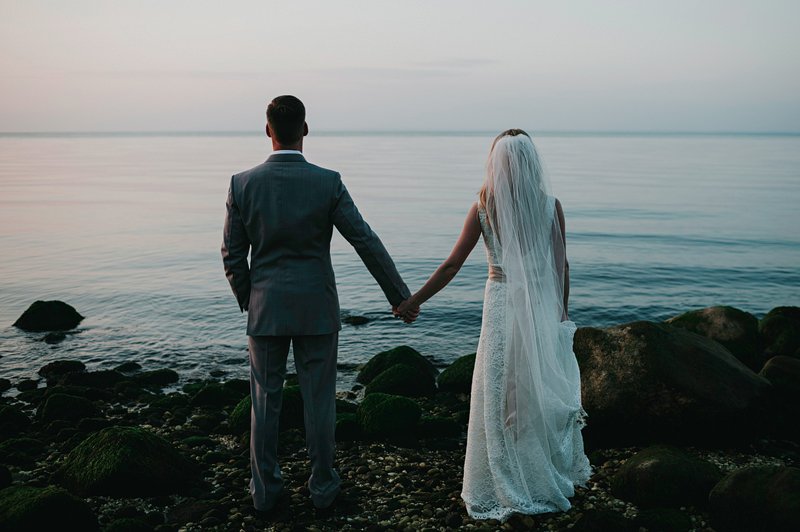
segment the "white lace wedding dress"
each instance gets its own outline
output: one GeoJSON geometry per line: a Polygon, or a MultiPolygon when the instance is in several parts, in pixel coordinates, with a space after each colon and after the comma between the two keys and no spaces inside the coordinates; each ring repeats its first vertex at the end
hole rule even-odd
{"type": "MultiPolygon", "coordinates": [[[[580,403],[580,376],[572,345],[576,325],[570,321],[561,321],[560,310],[553,309],[558,315],[527,326],[513,326],[514,318],[508,315],[514,307],[500,259],[504,254],[484,209],[479,207],[478,212],[491,273],[486,285],[481,330],[473,378],[462,497],[472,518],[507,520],[513,513],[532,514],[569,510],[575,486],[585,484],[592,471],[584,451],[581,433],[585,415],[580,403]],[[537,340],[519,338],[520,330],[533,332],[537,340]],[[522,349],[533,352],[520,353],[520,346],[530,346],[522,349]]],[[[555,198],[547,195],[544,219],[554,226],[553,238],[561,239],[555,212],[555,198]]]]}

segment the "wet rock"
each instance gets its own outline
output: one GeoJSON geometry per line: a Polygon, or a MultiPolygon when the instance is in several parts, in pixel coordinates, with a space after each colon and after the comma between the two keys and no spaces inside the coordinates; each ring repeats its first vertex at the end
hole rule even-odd
{"type": "Polygon", "coordinates": [[[694,528],[691,518],[685,513],[677,509],[671,508],[650,508],[641,510],[634,520],[634,524],[640,529],[645,529],[652,532],[688,532],[694,528]]]}
{"type": "Polygon", "coordinates": [[[125,362],[114,368],[114,370],[119,372],[128,374],[133,373],[140,370],[142,366],[136,362],[132,361],[127,361],[129,362],[125,362]]]}
{"type": "Polygon", "coordinates": [[[110,427],[90,436],[68,454],[57,475],[61,482],[76,493],[119,496],[154,496],[185,492],[199,481],[201,473],[197,464],[180,453],[167,441],[153,433],[143,429],[130,427],[110,427]]]}
{"type": "Polygon", "coordinates": [[[57,360],[41,367],[38,372],[39,375],[48,380],[54,379],[68,373],[85,372],[85,364],[76,360],[57,360]]]}
{"type": "Polygon", "coordinates": [[[92,401],[102,400],[107,401],[111,399],[112,395],[109,391],[98,388],[93,388],[81,386],[63,385],[56,385],[54,386],[48,386],[44,391],[44,397],[45,399],[55,394],[65,394],[75,396],[83,397],[92,401]]]}
{"type": "Polygon", "coordinates": [[[34,379],[26,379],[18,382],[16,385],[16,389],[22,392],[27,391],[34,390],[38,388],[39,381],[34,379]]]}
{"type": "Polygon", "coordinates": [[[62,331],[75,328],[84,318],[71,306],[61,301],[52,300],[50,301],[36,301],[20,316],[13,325],[23,330],[31,332],[62,331]]]}
{"type": "Polygon", "coordinates": [[[435,378],[438,372],[431,362],[426,359],[418,352],[412,348],[407,346],[400,346],[390,350],[379,353],[371,358],[359,372],[356,378],[357,382],[364,384],[368,384],[381,373],[390,367],[402,363],[408,365],[417,369],[421,372],[430,374],[431,377],[435,378]]]}
{"type": "Polygon", "coordinates": [[[582,403],[589,415],[589,423],[583,434],[592,444],[630,444],[665,441],[669,442],[691,440],[692,443],[741,440],[755,437],[762,428],[760,415],[771,386],[767,380],[755,374],[719,344],[707,338],[670,325],[641,321],[603,329],[581,328],[576,332],[574,348],[581,369],[582,403]]]}
{"type": "Polygon", "coordinates": [[[346,324],[358,326],[368,324],[371,320],[364,316],[353,315],[349,315],[342,318],[342,322],[346,324]]]}
{"type": "Polygon", "coordinates": [[[709,492],[723,476],[712,463],[690,456],[679,448],[659,445],[644,449],[629,459],[611,479],[611,491],[618,497],[643,507],[678,507],[686,505],[705,506],[709,492]]]}
{"type": "Polygon", "coordinates": [[[0,465],[0,490],[4,489],[12,484],[12,476],[10,470],[6,466],[0,465]]]}
{"type": "Polygon", "coordinates": [[[754,315],[729,306],[715,306],[699,310],[691,311],[669,319],[667,323],[707,337],[721,344],[727,349],[739,360],[756,373],[763,367],[764,358],[759,349],[758,342],[758,320],[754,315]]]}
{"type": "Polygon", "coordinates": [[[411,397],[433,396],[436,390],[434,377],[429,372],[421,370],[417,367],[411,366],[404,363],[400,363],[391,366],[379,374],[366,386],[365,395],[369,395],[373,393],[381,393],[411,397]]]}
{"type": "Polygon", "coordinates": [[[226,386],[220,383],[212,382],[201,387],[197,392],[193,394],[190,400],[190,405],[195,407],[202,406],[220,408],[236,405],[242,398],[242,393],[230,386],[226,386]]]}
{"type": "Polygon", "coordinates": [[[0,443],[0,463],[11,465],[17,465],[25,467],[33,465],[36,460],[40,458],[46,446],[40,441],[32,438],[22,437],[10,439],[0,443]]]}
{"type": "Polygon", "coordinates": [[[100,370],[100,371],[69,373],[62,375],[58,380],[59,384],[67,386],[76,386],[96,388],[112,388],[119,383],[127,379],[125,375],[113,370],[100,370]]]}
{"type": "Polygon", "coordinates": [[[145,520],[137,518],[120,518],[112,521],[104,528],[104,532],[153,532],[154,528],[148,523],[145,520]]]}
{"type": "Polygon", "coordinates": [[[459,438],[462,432],[460,423],[451,418],[432,416],[424,416],[420,418],[417,429],[418,436],[424,439],[455,438],[459,438]]]}
{"type": "Polygon", "coordinates": [[[335,436],[336,441],[355,441],[362,438],[361,429],[357,417],[355,413],[341,413],[337,415],[336,421],[335,436]]]}
{"type": "Polygon", "coordinates": [[[47,344],[52,345],[58,344],[62,342],[66,339],[66,334],[62,332],[51,332],[47,334],[41,339],[47,344]]]}
{"type": "Polygon", "coordinates": [[[171,369],[163,368],[164,369],[159,369],[140,373],[132,377],[137,384],[150,387],[163,387],[175,383],[179,381],[179,377],[178,373],[171,369]]]}
{"type": "Polygon", "coordinates": [[[768,360],[759,374],[772,383],[773,387],[775,393],[780,396],[780,400],[795,405],[800,404],[800,359],[792,357],[777,356],[768,360]]]}
{"type": "Polygon", "coordinates": [[[632,532],[638,529],[631,520],[626,518],[625,515],[618,511],[602,509],[590,509],[583,512],[577,520],[571,530],[574,532],[632,532]]]}
{"type": "Polygon", "coordinates": [[[374,393],[365,397],[357,410],[357,418],[360,426],[365,435],[377,439],[386,439],[396,441],[406,441],[416,433],[416,426],[421,416],[421,409],[413,400],[403,397],[378,393],[374,393]]]}
{"type": "Polygon", "coordinates": [[[13,486],[0,491],[0,529],[10,532],[57,530],[64,530],[67,523],[70,530],[76,530],[91,532],[99,530],[97,520],[90,508],[84,501],[75,497],[63,489],[51,486],[45,488],[26,486],[13,486]]]}
{"type": "Polygon", "coordinates": [[[30,425],[30,419],[18,408],[12,405],[0,405],[0,439],[17,435],[25,431],[30,425]]]}
{"type": "Polygon", "coordinates": [[[746,530],[751,531],[796,530],[800,521],[800,469],[793,467],[771,466],[754,466],[739,469],[730,473],[715,486],[710,495],[709,505],[713,525],[715,529],[721,532],[746,530]]]}
{"type": "Polygon", "coordinates": [[[11,383],[9,379],[5,378],[0,378],[0,394],[10,389],[11,387],[11,383]]]}
{"type": "Polygon", "coordinates": [[[463,356],[455,360],[452,364],[442,371],[438,378],[439,390],[445,392],[462,393],[469,394],[471,390],[471,386],[476,356],[476,354],[472,354],[463,356]]]}
{"type": "Polygon", "coordinates": [[[759,323],[759,332],[765,359],[775,356],[787,356],[800,357],[800,307],[789,306],[773,308],[759,323]]]}
{"type": "Polygon", "coordinates": [[[75,396],[64,394],[53,394],[46,398],[44,403],[37,412],[37,416],[44,422],[49,422],[57,420],[62,420],[76,422],[82,419],[98,417],[101,413],[94,403],[83,397],[75,396]]]}

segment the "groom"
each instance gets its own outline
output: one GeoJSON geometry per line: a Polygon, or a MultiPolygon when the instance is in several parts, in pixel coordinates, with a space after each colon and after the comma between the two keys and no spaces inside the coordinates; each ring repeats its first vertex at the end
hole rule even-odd
{"type": "MultiPolygon", "coordinates": [[[[247,330],[250,358],[250,385],[252,402],[250,447],[251,473],[250,491],[256,511],[269,512],[285,492],[277,457],[278,424],[288,354],[291,343],[304,404],[305,438],[313,468],[308,484],[313,504],[319,509],[331,508],[340,490],[340,478],[333,468],[335,440],[335,387],[338,335],[341,328],[338,299],[330,254],[330,242],[334,225],[356,250],[394,308],[411,295],[381,241],[362,218],[337,172],[308,163],[302,153],[304,135],[308,135],[304,105],[296,96],[278,96],[268,105],[266,133],[272,142],[273,153],[264,163],[232,177],[228,194],[222,253],[225,272],[242,311],[248,311],[247,330]]],[[[415,319],[417,311],[403,317],[407,323],[415,319]]]]}

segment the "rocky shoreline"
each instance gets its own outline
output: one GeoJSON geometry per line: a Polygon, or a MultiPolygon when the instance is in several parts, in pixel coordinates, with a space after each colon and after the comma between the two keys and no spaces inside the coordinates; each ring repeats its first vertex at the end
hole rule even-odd
{"type": "MultiPolygon", "coordinates": [[[[112,370],[88,371],[79,360],[63,360],[41,367],[39,375],[14,383],[0,379],[0,392],[16,387],[17,396],[0,395],[0,530],[70,529],[116,531],[243,530],[655,530],[787,530],[800,528],[800,430],[797,415],[800,399],[800,308],[779,306],[761,320],[731,307],[712,307],[675,317],[667,323],[637,322],[604,329],[580,328],[575,340],[589,425],[584,433],[594,473],[585,487],[577,487],[570,512],[532,516],[515,516],[505,523],[470,520],[460,498],[473,354],[460,358],[441,372],[415,350],[404,346],[376,355],[360,370],[354,390],[340,393],[337,403],[337,464],[348,500],[329,515],[316,514],[305,486],[310,467],[303,441],[302,400],[294,377],[287,379],[281,423],[280,454],[290,502],[266,519],[252,513],[248,487],[249,384],[242,380],[193,382],[171,393],[180,376],[168,368],[143,368],[133,361],[112,370]]],[[[46,323],[33,325],[50,331],[46,323]]]]}

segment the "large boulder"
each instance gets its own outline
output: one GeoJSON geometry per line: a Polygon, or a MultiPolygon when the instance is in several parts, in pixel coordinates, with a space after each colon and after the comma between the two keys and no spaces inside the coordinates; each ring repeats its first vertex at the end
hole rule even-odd
{"type": "Polygon", "coordinates": [[[715,529],[721,532],[734,531],[782,531],[797,530],[800,524],[800,469],[795,467],[775,466],[754,466],[736,470],[727,475],[715,486],[710,495],[709,503],[712,522],[715,529]]]}
{"type": "Polygon", "coordinates": [[[250,396],[248,395],[241,400],[232,411],[228,419],[228,424],[232,432],[236,434],[240,434],[249,430],[251,423],[251,417],[252,401],[250,396]]]}
{"type": "Polygon", "coordinates": [[[38,370],[38,374],[48,380],[54,379],[68,373],[82,372],[85,370],[85,366],[82,362],[75,360],[57,360],[47,364],[38,370]]]}
{"type": "Polygon", "coordinates": [[[471,391],[471,386],[475,363],[476,358],[476,354],[472,354],[463,356],[457,359],[449,366],[440,373],[438,377],[438,385],[440,391],[469,394],[471,391]]]}
{"type": "Polygon", "coordinates": [[[100,412],[93,402],[83,397],[59,393],[48,396],[37,412],[37,416],[44,422],[49,422],[57,420],[76,422],[86,418],[94,418],[99,416],[100,412]]]}
{"type": "Polygon", "coordinates": [[[12,405],[0,405],[0,441],[4,438],[17,435],[27,429],[30,424],[30,420],[26,414],[16,407],[12,405]]]}
{"type": "Polygon", "coordinates": [[[77,530],[89,532],[99,530],[97,519],[88,505],[82,500],[75,497],[65,490],[52,486],[42,488],[29,486],[12,486],[0,491],[0,530],[8,532],[25,532],[34,531],[77,530]]]}
{"type": "Polygon", "coordinates": [[[366,386],[365,395],[369,395],[373,393],[381,393],[414,397],[432,396],[436,390],[435,379],[429,372],[421,370],[417,367],[408,365],[404,363],[399,363],[388,368],[379,374],[366,386]]]}
{"type": "Polygon", "coordinates": [[[77,312],[75,308],[61,301],[53,300],[51,301],[36,301],[15,321],[14,326],[26,331],[33,332],[38,332],[67,330],[75,328],[84,318],[77,312]]]}
{"type": "Polygon", "coordinates": [[[730,306],[716,306],[703,309],[691,311],[669,319],[667,323],[704,336],[718,342],[725,347],[738,359],[753,371],[758,372],[762,367],[764,360],[758,345],[758,320],[754,315],[730,306]]]}
{"type": "Polygon", "coordinates": [[[160,388],[179,381],[179,374],[174,370],[166,368],[142,372],[137,374],[132,377],[133,381],[142,386],[160,388]]]}
{"type": "Polygon", "coordinates": [[[129,427],[109,427],[91,435],[69,453],[57,474],[62,483],[76,493],[82,494],[142,497],[164,495],[188,491],[200,478],[200,471],[197,464],[183,455],[171,444],[159,436],[144,429],[129,427]]]}
{"type": "Polygon", "coordinates": [[[680,441],[686,442],[725,441],[756,436],[760,413],[771,386],[768,381],[752,372],[718,343],[699,335],[670,325],[641,321],[604,329],[582,328],[576,332],[574,348],[581,370],[582,403],[589,416],[589,424],[583,433],[592,444],[626,444],[680,441]]]}
{"type": "Polygon", "coordinates": [[[687,505],[705,506],[710,491],[723,476],[717,467],[709,462],[691,456],[677,447],[659,445],[646,448],[628,459],[611,479],[611,488],[614,495],[642,507],[679,507],[687,505]]]}
{"type": "Polygon", "coordinates": [[[759,374],[772,383],[776,395],[781,401],[795,406],[800,405],[800,359],[792,357],[781,356],[777,356],[768,360],[759,374]]]}
{"type": "Polygon", "coordinates": [[[44,443],[36,439],[25,437],[19,437],[6,440],[0,443],[0,464],[17,465],[27,467],[34,465],[37,460],[41,460],[46,449],[44,443]]]}
{"type": "Polygon", "coordinates": [[[113,370],[98,370],[100,371],[67,373],[58,378],[58,383],[65,386],[74,386],[96,388],[104,388],[102,389],[112,388],[119,383],[128,379],[125,375],[113,370]]]}
{"type": "Polygon", "coordinates": [[[356,415],[363,433],[371,438],[398,441],[403,441],[408,439],[416,433],[416,427],[421,415],[421,408],[412,400],[404,397],[378,393],[374,393],[365,397],[358,409],[356,415]]]}
{"type": "Polygon", "coordinates": [[[392,366],[399,364],[404,364],[416,368],[422,373],[427,373],[434,379],[438,372],[431,362],[424,358],[419,352],[408,346],[400,346],[390,350],[379,353],[371,358],[361,369],[356,378],[357,382],[364,384],[368,384],[381,373],[392,366]]]}
{"type": "Polygon", "coordinates": [[[775,356],[791,356],[800,358],[800,307],[791,306],[773,308],[759,323],[759,333],[765,359],[775,356]]]}

